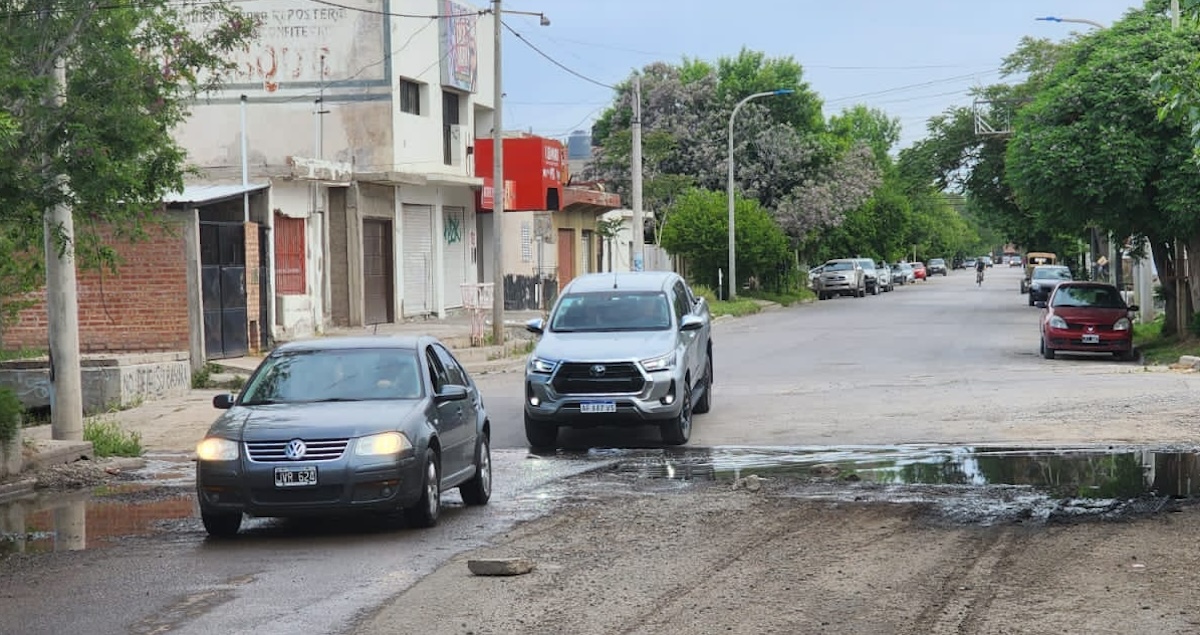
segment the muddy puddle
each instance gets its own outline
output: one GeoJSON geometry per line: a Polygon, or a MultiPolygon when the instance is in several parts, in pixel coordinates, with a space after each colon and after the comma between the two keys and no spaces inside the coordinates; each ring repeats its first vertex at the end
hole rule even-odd
{"type": "Polygon", "coordinates": [[[1089,517],[1125,517],[1176,510],[1183,499],[1200,499],[1200,452],[1140,447],[1108,447],[1036,448],[1022,447],[874,446],[841,448],[686,448],[655,451],[592,451],[590,457],[614,460],[613,472],[645,478],[679,481],[718,481],[737,487],[793,487],[795,495],[857,501],[932,502],[953,518],[973,523],[1019,519],[1048,520],[1089,517]]]}
{"type": "Polygon", "coordinates": [[[93,488],[70,492],[45,492],[8,502],[0,506],[0,557],[16,553],[38,553],[102,548],[128,537],[151,535],[168,531],[171,521],[185,521],[195,516],[195,497],[190,491],[174,489],[166,490],[155,484],[114,482],[93,488]]]}

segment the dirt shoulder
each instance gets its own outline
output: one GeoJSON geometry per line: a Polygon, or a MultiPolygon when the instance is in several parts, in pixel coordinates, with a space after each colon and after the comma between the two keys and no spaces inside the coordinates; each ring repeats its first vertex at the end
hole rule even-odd
{"type": "Polygon", "coordinates": [[[579,497],[552,515],[527,523],[498,538],[492,547],[459,556],[394,599],[353,631],[365,635],[406,632],[431,634],[586,633],[608,634],[675,633],[898,633],[1194,633],[1200,630],[1194,580],[1200,554],[1193,546],[1200,537],[1200,510],[1189,506],[1149,516],[1044,523],[1023,519],[1020,513],[990,525],[953,519],[932,503],[873,503],[867,489],[857,502],[852,484],[843,486],[843,500],[813,499],[809,486],[768,481],[760,491],[732,490],[727,483],[704,482],[687,484],[596,478],[590,494],[586,477],[579,497]],[[467,559],[525,557],[536,563],[533,573],[512,577],[479,577],[468,573],[467,559]]]}

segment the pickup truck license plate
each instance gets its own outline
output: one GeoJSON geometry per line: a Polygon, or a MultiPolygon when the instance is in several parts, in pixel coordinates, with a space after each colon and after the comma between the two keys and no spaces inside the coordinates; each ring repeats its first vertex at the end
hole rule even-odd
{"type": "Polygon", "coordinates": [[[607,413],[616,413],[615,402],[585,402],[580,404],[580,411],[584,414],[607,413]]]}
{"type": "Polygon", "coordinates": [[[1082,343],[1087,344],[1095,344],[1100,342],[1099,334],[1082,334],[1082,343]]]}
{"type": "Polygon", "coordinates": [[[274,471],[274,479],[276,487],[286,487],[313,486],[317,484],[317,471],[316,466],[305,466],[301,467],[276,467],[274,471]]]}

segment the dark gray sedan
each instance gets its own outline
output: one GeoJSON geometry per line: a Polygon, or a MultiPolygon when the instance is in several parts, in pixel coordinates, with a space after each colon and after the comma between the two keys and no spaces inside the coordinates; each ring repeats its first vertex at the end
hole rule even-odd
{"type": "Polygon", "coordinates": [[[210,536],[232,536],[239,531],[244,514],[262,517],[283,517],[370,512],[402,512],[408,524],[427,528],[438,523],[443,490],[457,487],[466,505],[486,505],[491,495],[490,424],[476,384],[445,346],[432,337],[378,337],[332,338],[286,344],[273,351],[252,374],[240,396],[217,395],[213,406],[227,410],[212,426],[197,447],[197,488],[202,520],[210,536]]]}

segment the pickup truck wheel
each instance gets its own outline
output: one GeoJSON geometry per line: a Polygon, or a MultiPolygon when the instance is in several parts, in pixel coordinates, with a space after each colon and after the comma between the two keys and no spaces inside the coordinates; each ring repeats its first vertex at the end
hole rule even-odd
{"type": "Polygon", "coordinates": [[[525,415],[524,422],[526,436],[531,448],[537,450],[547,449],[554,450],[557,445],[558,429],[557,425],[538,422],[530,419],[528,415],[525,415]]]}
{"type": "Polygon", "coordinates": [[[685,380],[682,394],[680,411],[676,417],[660,425],[660,433],[664,442],[670,445],[682,445],[687,443],[690,437],[693,407],[692,400],[692,393],[689,381],[685,380]]]}
{"type": "Polygon", "coordinates": [[[691,411],[695,414],[704,414],[710,411],[711,405],[711,396],[713,384],[713,365],[711,355],[707,355],[706,359],[705,374],[702,382],[703,392],[701,397],[697,400],[695,405],[691,411]]]}

